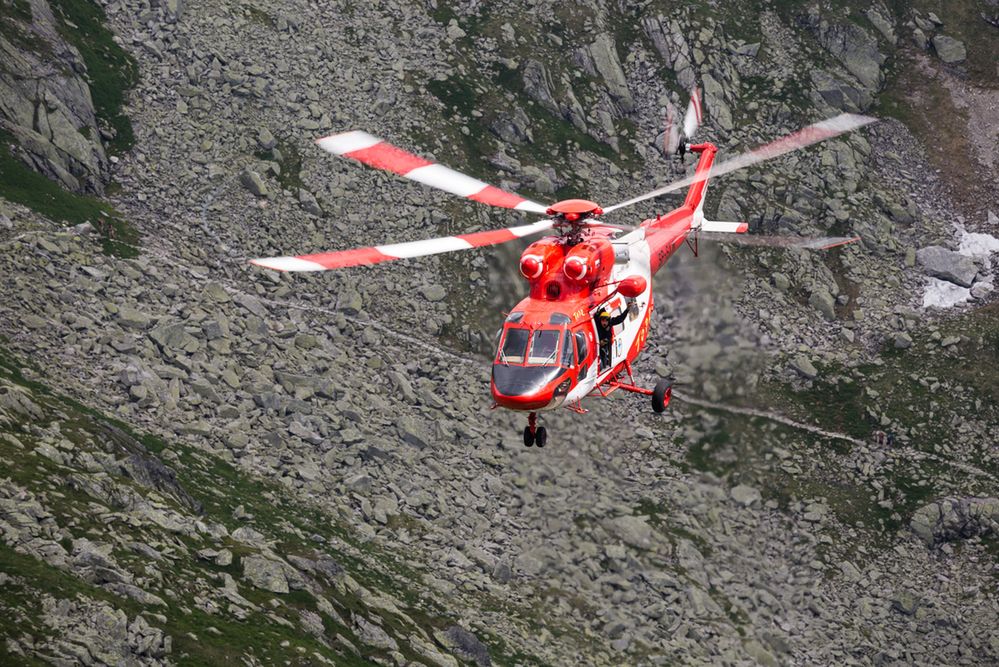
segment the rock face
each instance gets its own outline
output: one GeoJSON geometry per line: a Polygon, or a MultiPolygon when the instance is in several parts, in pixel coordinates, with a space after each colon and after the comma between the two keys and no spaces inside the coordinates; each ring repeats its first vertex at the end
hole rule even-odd
{"type": "Polygon", "coordinates": [[[927,274],[956,284],[965,287],[971,286],[978,272],[978,268],[970,258],[966,256],[939,246],[927,246],[917,251],[917,260],[927,274]]]}
{"type": "Polygon", "coordinates": [[[911,530],[929,546],[936,544],[978,536],[999,535],[999,498],[966,498],[948,497],[925,506],[915,512],[910,523],[911,530]]]}
{"type": "Polygon", "coordinates": [[[814,32],[819,42],[869,91],[878,91],[884,82],[884,77],[880,69],[885,60],[885,56],[879,52],[877,39],[858,25],[851,23],[832,23],[820,17],[816,6],[802,20],[810,30],[814,32]]]}
{"type": "Polygon", "coordinates": [[[635,103],[619,61],[615,43],[611,36],[606,34],[600,34],[589,48],[589,54],[596,72],[604,79],[611,97],[623,112],[628,113],[635,109],[635,103]]]}
{"type": "Polygon", "coordinates": [[[131,622],[124,612],[105,603],[92,600],[57,600],[47,597],[40,602],[44,621],[53,632],[53,638],[46,641],[43,651],[51,655],[55,664],[119,664],[142,665],[163,664],[164,659],[172,652],[172,637],[164,635],[161,629],[150,626],[142,616],[136,616],[131,622]]]}
{"type": "Polygon", "coordinates": [[[13,11],[0,19],[7,30],[0,32],[0,125],[20,145],[22,157],[36,169],[71,190],[102,194],[108,178],[109,162],[101,141],[93,102],[86,78],[87,70],[80,52],[62,38],[47,0],[33,0],[30,4],[30,16],[22,16],[13,11]],[[26,39],[33,48],[18,48],[14,35],[26,39]]]}

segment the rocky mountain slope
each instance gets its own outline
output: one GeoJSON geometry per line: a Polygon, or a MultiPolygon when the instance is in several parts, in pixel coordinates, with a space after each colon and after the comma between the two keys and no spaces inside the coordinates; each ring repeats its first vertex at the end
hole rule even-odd
{"type": "MultiPolygon", "coordinates": [[[[995,664],[999,574],[999,322],[992,267],[998,243],[994,113],[999,106],[998,45],[989,2],[879,4],[592,2],[566,8],[522,2],[184,2],[9,0],[1,5],[4,97],[0,192],[0,274],[3,278],[0,372],[0,595],[5,661],[106,664],[294,663],[421,665],[734,664],[995,664]],[[844,109],[883,118],[867,130],[711,183],[708,211],[764,232],[859,234],[863,242],[829,253],[702,245],[700,258],[680,257],[658,278],[653,340],[638,369],[642,383],[673,373],[683,389],[665,417],[630,396],[592,403],[589,415],[545,415],[552,439],[543,451],[518,446],[519,416],[488,409],[488,352],[501,312],[519,294],[511,247],[302,277],[263,272],[246,265],[249,257],[398,241],[516,223],[519,215],[486,210],[331,158],[311,145],[323,133],[359,128],[542,201],[582,194],[610,204],[668,180],[676,168],[660,152],[664,105],[696,80],[705,88],[705,137],[732,154],[844,109]],[[82,42],[81,16],[107,23],[108,39],[82,42]],[[46,189],[29,165],[81,194],[46,189]],[[121,107],[98,104],[134,82],[121,107]],[[62,117],[59,139],[41,120],[62,117]]],[[[636,215],[669,209],[665,200],[636,215]]]]}

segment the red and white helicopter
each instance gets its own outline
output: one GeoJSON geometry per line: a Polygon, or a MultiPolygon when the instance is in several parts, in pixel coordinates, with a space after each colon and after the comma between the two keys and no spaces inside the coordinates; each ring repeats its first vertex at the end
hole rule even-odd
{"type": "MultiPolygon", "coordinates": [[[[529,284],[530,294],[511,310],[504,323],[492,367],[491,391],[496,406],[529,413],[523,437],[526,446],[547,444],[547,429],[537,424],[537,413],[564,407],[584,414],[580,401],[589,396],[607,396],[618,389],[651,396],[653,410],[661,413],[671,400],[672,383],[661,379],[652,390],[635,385],[631,366],[647,342],[654,299],[651,278],[684,243],[697,255],[699,238],[743,234],[749,229],[746,223],[710,221],[704,218],[703,207],[708,179],[766,160],[870,124],[875,119],[847,113],[809,126],[797,132],[715,165],[717,147],[710,143],[687,144],[701,122],[701,97],[695,88],[681,128],[669,108],[665,138],[667,153],[691,152],[700,155],[694,174],[642,195],[603,209],[592,200],[572,199],[545,206],[411,154],[360,130],[320,138],[317,145],[330,152],[485,204],[549,216],[543,220],[521,226],[425,240],[306,255],[253,259],[252,264],[280,271],[320,271],[495,245],[551,230],[555,232],[529,245],[520,257],[520,272],[529,284]],[[671,212],[629,228],[603,222],[601,218],[610,212],[684,188],[689,188],[683,204],[671,212]],[[613,316],[610,335],[596,320],[603,313],[613,316]],[[609,340],[601,355],[601,338],[609,340]]],[[[773,237],[779,244],[824,249],[858,240],[854,238],[793,239],[773,237]]]]}

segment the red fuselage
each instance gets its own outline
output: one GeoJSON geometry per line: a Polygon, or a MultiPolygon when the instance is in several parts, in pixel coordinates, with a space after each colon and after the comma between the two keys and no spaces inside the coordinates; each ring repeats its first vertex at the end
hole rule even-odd
{"type": "MultiPolygon", "coordinates": [[[[646,343],[653,304],[651,278],[687,239],[702,202],[707,180],[692,185],[683,205],[666,215],[644,221],[638,229],[621,236],[618,229],[599,225],[586,228],[580,235],[543,238],[529,245],[521,257],[521,272],[530,284],[530,293],[510,313],[503,328],[493,366],[491,389],[495,404],[509,409],[535,412],[575,403],[626,368],[637,356],[646,343]],[[630,315],[613,333],[615,351],[610,365],[599,365],[599,343],[594,316],[603,309],[617,314],[633,302],[630,315]]],[[[691,147],[701,154],[696,172],[707,173],[717,149],[709,143],[691,147]]],[[[570,199],[551,207],[558,214],[561,208],[584,214],[597,208],[595,203],[570,199]]]]}

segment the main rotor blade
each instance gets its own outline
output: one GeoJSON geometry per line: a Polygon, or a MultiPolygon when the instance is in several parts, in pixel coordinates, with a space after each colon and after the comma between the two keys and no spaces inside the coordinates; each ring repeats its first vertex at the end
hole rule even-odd
{"type": "Polygon", "coordinates": [[[789,248],[793,247],[817,250],[825,250],[859,241],[860,237],[804,237],[737,234],[706,232],[699,232],[697,238],[700,240],[715,241],[747,246],[789,248]]]}
{"type": "Polygon", "coordinates": [[[478,202],[494,206],[545,214],[548,207],[529,200],[519,195],[505,191],[439,164],[433,163],[401,149],[363,131],[351,131],[319,139],[315,142],[322,148],[332,154],[352,159],[374,168],[381,169],[478,202]]]}
{"type": "Polygon", "coordinates": [[[806,127],[796,132],[716,165],[707,174],[695,175],[679,180],[653,191],[603,209],[605,214],[615,210],[671,192],[685,188],[695,183],[715,177],[783,155],[790,152],[862,127],[874,122],[875,118],[853,114],[842,114],[835,117],[806,127]]]}
{"type": "Polygon", "coordinates": [[[298,256],[273,257],[249,260],[255,265],[280,271],[295,272],[317,271],[378,263],[391,260],[424,256],[499,244],[542,232],[552,227],[553,221],[549,219],[527,225],[417,241],[298,256]]]}

